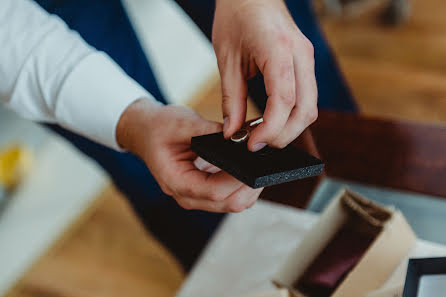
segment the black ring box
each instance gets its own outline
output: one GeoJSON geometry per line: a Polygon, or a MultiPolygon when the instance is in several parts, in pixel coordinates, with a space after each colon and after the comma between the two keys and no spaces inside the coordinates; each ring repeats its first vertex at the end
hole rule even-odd
{"type": "MultiPolygon", "coordinates": [[[[403,293],[403,297],[415,297],[419,296],[419,292],[420,282],[421,277],[425,275],[433,275],[446,274],[446,257],[439,258],[427,258],[411,259],[409,260],[404,289],[403,293]]],[[[446,292],[439,292],[437,296],[446,296],[446,292]]]]}
{"type": "Polygon", "coordinates": [[[222,132],[194,137],[191,140],[191,147],[192,151],[205,160],[225,171],[252,188],[259,188],[319,175],[321,174],[324,166],[323,162],[317,158],[301,150],[292,144],[282,149],[275,149],[270,147],[266,147],[257,152],[252,152],[247,149],[247,142],[238,143],[225,139],[222,132]]]}

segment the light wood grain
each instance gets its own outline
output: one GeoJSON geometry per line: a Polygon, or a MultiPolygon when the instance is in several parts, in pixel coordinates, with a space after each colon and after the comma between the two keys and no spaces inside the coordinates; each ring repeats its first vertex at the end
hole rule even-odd
{"type": "Polygon", "coordinates": [[[47,296],[45,297],[74,296],[90,297],[107,296],[172,296],[181,284],[184,276],[178,264],[155,239],[148,235],[124,198],[111,186],[101,195],[98,207],[93,206],[92,213],[79,221],[64,240],[56,245],[24,278],[21,283],[9,296],[16,297],[47,296]]]}
{"type": "Polygon", "coordinates": [[[371,18],[349,21],[323,20],[323,26],[327,37],[337,56],[343,71],[363,112],[367,114],[392,118],[400,118],[429,123],[446,122],[446,19],[444,15],[446,8],[446,2],[439,0],[413,0],[413,14],[406,24],[398,27],[389,27],[377,24],[376,19],[371,18]]]}

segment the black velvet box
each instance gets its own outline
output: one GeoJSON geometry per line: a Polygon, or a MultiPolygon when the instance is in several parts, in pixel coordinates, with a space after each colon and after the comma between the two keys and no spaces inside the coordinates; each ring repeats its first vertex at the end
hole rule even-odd
{"type": "Polygon", "coordinates": [[[441,258],[429,258],[411,259],[409,260],[405,284],[403,293],[403,297],[435,297],[446,296],[446,257],[441,258]]]}
{"type": "Polygon", "coordinates": [[[324,166],[323,162],[317,158],[303,151],[291,144],[283,149],[276,149],[267,147],[257,152],[248,151],[246,142],[237,143],[230,140],[226,140],[221,132],[201,136],[193,137],[191,141],[191,149],[200,157],[212,164],[227,172],[247,185],[253,188],[265,187],[321,174],[324,166]]]}

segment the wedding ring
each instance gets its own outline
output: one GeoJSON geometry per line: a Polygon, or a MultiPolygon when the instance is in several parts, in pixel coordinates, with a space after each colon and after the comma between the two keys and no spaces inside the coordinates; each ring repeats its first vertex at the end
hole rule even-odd
{"type": "Polygon", "coordinates": [[[258,125],[263,122],[263,118],[261,116],[260,118],[247,122],[243,125],[242,129],[239,130],[232,135],[231,138],[232,141],[238,143],[244,142],[248,140],[250,133],[251,129],[252,130],[258,125]]]}
{"type": "Polygon", "coordinates": [[[243,142],[247,140],[249,136],[249,131],[245,129],[240,129],[231,136],[231,140],[238,143],[243,142]]]}

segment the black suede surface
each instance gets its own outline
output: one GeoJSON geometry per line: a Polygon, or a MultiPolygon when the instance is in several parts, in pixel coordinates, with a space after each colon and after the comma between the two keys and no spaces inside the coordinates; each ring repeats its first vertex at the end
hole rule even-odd
{"type": "Polygon", "coordinates": [[[266,147],[258,152],[250,152],[247,148],[247,142],[238,143],[224,139],[222,132],[218,133],[192,137],[191,144],[191,149],[201,158],[225,171],[252,188],[257,188],[269,186],[314,176],[321,174],[324,166],[322,161],[292,145],[289,145],[283,149],[275,149],[270,147],[266,147]]]}

